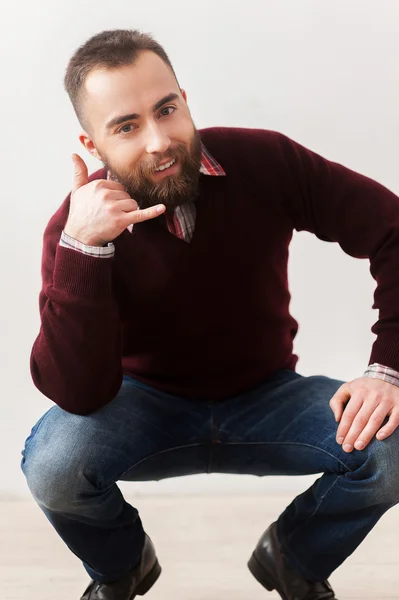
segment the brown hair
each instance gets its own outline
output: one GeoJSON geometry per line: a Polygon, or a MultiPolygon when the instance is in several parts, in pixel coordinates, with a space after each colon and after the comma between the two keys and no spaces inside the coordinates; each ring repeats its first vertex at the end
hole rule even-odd
{"type": "Polygon", "coordinates": [[[147,50],[154,52],[169,66],[176,77],[175,73],[169,58],[162,46],[148,34],[143,33],[137,30],[128,30],[118,29],[103,31],[93,36],[76,51],[68,63],[64,79],[64,85],[80,122],[83,127],[83,89],[87,75],[95,68],[115,69],[119,67],[133,64],[141,52],[147,50]]]}

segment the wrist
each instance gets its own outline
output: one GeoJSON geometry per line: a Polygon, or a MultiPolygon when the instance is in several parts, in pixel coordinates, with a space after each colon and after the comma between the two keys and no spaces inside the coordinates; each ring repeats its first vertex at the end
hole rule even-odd
{"type": "Polygon", "coordinates": [[[102,247],[106,245],[106,243],[97,239],[86,236],[80,232],[76,232],[72,229],[71,229],[66,226],[64,229],[64,234],[77,242],[86,246],[97,247],[102,247]]]}

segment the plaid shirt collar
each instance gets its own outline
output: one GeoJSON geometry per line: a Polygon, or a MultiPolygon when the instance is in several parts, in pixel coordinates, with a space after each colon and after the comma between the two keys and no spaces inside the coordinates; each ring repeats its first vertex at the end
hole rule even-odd
{"type": "MultiPolygon", "coordinates": [[[[196,217],[196,207],[195,200],[181,206],[176,207],[173,213],[168,213],[164,215],[166,226],[169,232],[188,243],[191,241],[194,232],[196,217]]],[[[202,159],[200,169],[200,173],[209,176],[225,176],[225,171],[212,155],[209,152],[202,143],[202,159]]]]}
{"type": "Polygon", "coordinates": [[[224,170],[221,166],[216,160],[209,152],[206,148],[202,142],[202,160],[200,170],[201,173],[205,175],[216,176],[225,176],[226,174],[224,170]]]}

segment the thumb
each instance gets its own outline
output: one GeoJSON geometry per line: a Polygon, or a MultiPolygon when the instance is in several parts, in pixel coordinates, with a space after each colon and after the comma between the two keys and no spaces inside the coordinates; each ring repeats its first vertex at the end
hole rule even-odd
{"type": "Polygon", "coordinates": [[[88,169],[83,159],[77,154],[73,154],[72,157],[75,169],[74,172],[74,180],[73,184],[72,193],[76,191],[81,187],[88,183],[88,169]]]}

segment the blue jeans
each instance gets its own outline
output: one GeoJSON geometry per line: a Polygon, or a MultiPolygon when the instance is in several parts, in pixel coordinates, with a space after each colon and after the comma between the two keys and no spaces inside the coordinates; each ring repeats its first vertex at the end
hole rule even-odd
{"type": "Polygon", "coordinates": [[[153,389],[126,376],[118,394],[111,403],[89,416],[74,415],[54,406],[34,426],[23,451],[22,467],[34,498],[65,543],[82,561],[90,577],[101,582],[116,580],[138,563],[144,539],[144,531],[137,510],[126,502],[116,484],[117,480],[142,481],[199,473],[223,473],[265,475],[297,475],[323,473],[308,490],[297,497],[278,518],[277,529],[279,540],[291,566],[309,581],[323,581],[355,550],[383,514],[399,501],[399,430],[384,441],[373,440],[365,450],[346,454],[336,442],[337,426],[328,402],[342,382],[322,376],[305,377],[292,371],[281,370],[256,389],[218,403],[176,397],[153,389]]]}

